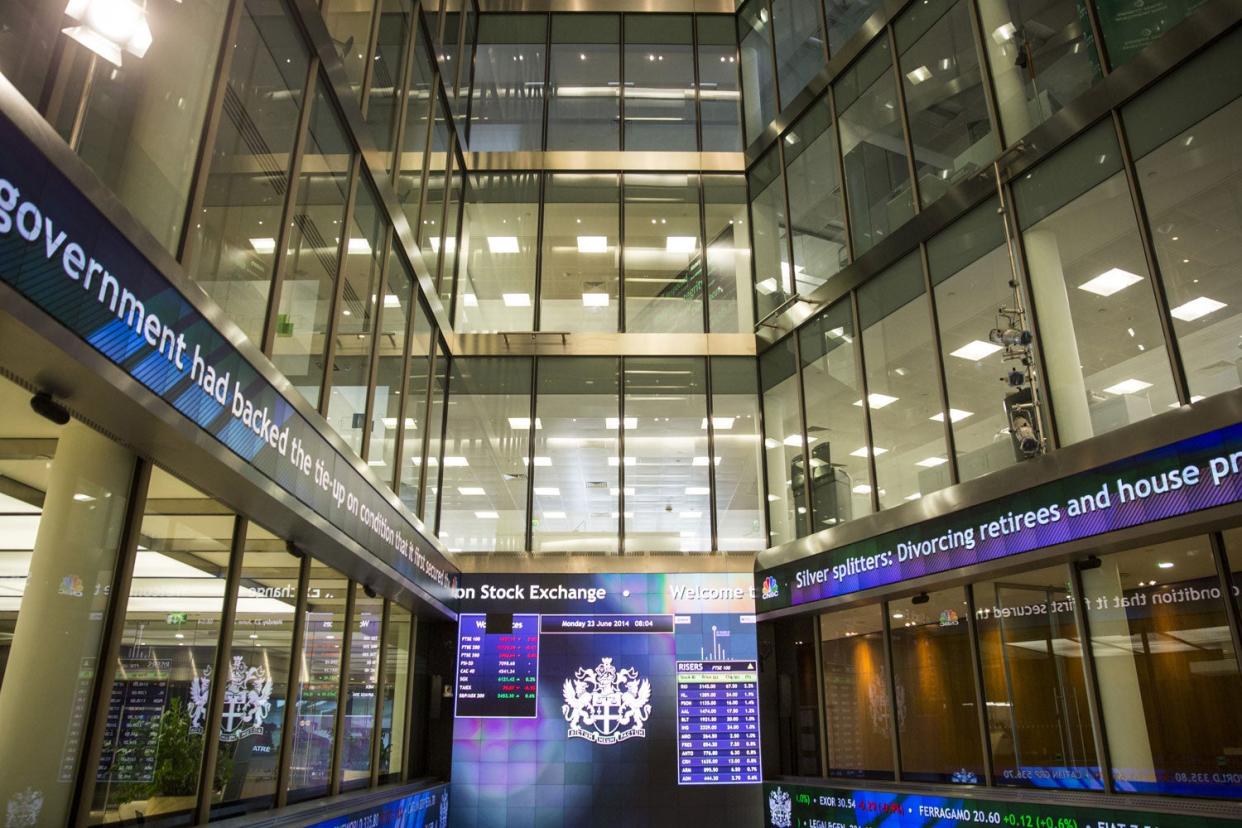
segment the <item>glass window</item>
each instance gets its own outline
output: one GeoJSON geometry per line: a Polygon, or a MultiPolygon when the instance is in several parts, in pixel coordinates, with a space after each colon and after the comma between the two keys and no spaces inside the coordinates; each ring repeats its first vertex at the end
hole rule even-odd
{"type": "MultiPolygon", "coordinates": [[[[451,59],[450,64],[456,63],[458,93],[454,98],[454,116],[460,124],[465,124],[465,106],[469,102],[471,75],[474,65],[474,51],[478,26],[478,16],[475,12],[475,4],[465,1],[462,16],[463,35],[459,61],[451,59]]],[[[466,130],[462,129],[459,133],[459,141],[461,134],[466,130]]]]}
{"type": "Polygon", "coordinates": [[[617,358],[541,358],[538,367],[537,406],[533,473],[536,493],[532,511],[533,551],[546,553],[593,552],[616,552],[618,548],[620,477],[618,414],[619,367],[617,358]],[[555,497],[538,492],[556,490],[555,497]]]}
{"type": "Polygon", "coordinates": [[[895,22],[895,33],[922,205],[930,204],[950,188],[991,163],[997,152],[983,89],[983,83],[970,18],[969,0],[937,0],[913,5],[895,22]]]}
{"type": "Polygon", "coordinates": [[[257,707],[225,697],[218,734],[217,763],[221,784],[213,791],[212,819],[217,819],[270,808],[274,806],[283,726],[291,666],[296,604],[300,586],[300,560],[286,551],[284,541],[256,525],[247,524],[230,653],[230,676],[246,676],[249,689],[268,693],[257,707]]]}
{"type": "Polygon", "coordinates": [[[438,284],[438,294],[443,307],[450,307],[454,293],[457,275],[457,253],[460,246],[460,228],[462,217],[465,184],[465,176],[461,157],[454,152],[453,167],[448,177],[449,186],[446,196],[444,223],[444,240],[441,251],[438,284]]]}
{"type": "Polygon", "coordinates": [[[44,824],[66,825],[93,695],[92,689],[118,552],[129,506],[135,459],[126,449],[76,420],[59,427],[32,411],[28,390],[0,377],[0,438],[8,445],[39,446],[37,450],[6,452],[0,463],[5,484],[0,499],[0,641],[0,801],[7,803],[31,788],[42,793],[41,819],[44,824]]]}
{"type": "MultiPolygon", "coordinates": [[[[858,294],[873,445],[880,508],[890,508],[951,484],[935,354],[932,344],[931,319],[918,255],[912,253],[881,276],[863,285],[858,294]]],[[[860,445],[855,451],[865,456],[868,448],[860,445]]]]}
{"type": "Polygon", "coordinates": [[[775,771],[769,761],[769,773],[815,776],[821,773],[820,748],[820,718],[821,696],[816,666],[815,617],[809,614],[776,620],[772,625],[775,641],[774,695],[779,694],[780,704],[774,704],[777,726],[767,731],[770,744],[774,742],[778,760],[775,771]]]}
{"type": "Polygon", "coordinates": [[[455,249],[457,240],[450,236],[448,242],[444,243],[446,185],[451,155],[450,148],[451,135],[445,120],[445,104],[443,98],[437,95],[434,102],[427,161],[428,171],[422,183],[424,198],[420,224],[412,228],[418,235],[422,257],[433,283],[439,286],[441,249],[451,245],[455,249]]]}
{"type": "Polygon", "coordinates": [[[298,801],[324,795],[329,789],[342,664],[342,644],[346,621],[345,611],[350,584],[347,579],[328,566],[312,559],[308,588],[308,601],[303,630],[304,635],[296,697],[296,727],[293,737],[289,774],[289,801],[298,801]]]}
{"type": "Polygon", "coordinates": [[[787,238],[788,228],[784,187],[777,150],[773,147],[762,157],[749,173],[750,191],[752,195],[751,210],[756,315],[760,323],[785,303],[795,292],[793,273],[790,266],[787,238]]]}
{"type": "Polygon", "coordinates": [[[347,672],[344,724],[340,771],[342,789],[369,786],[377,695],[379,686],[379,666],[384,598],[367,596],[363,584],[354,584],[355,598],[347,672]]]}
{"type": "Polygon", "coordinates": [[[306,49],[291,17],[281,5],[262,6],[260,11],[254,2],[243,4],[226,87],[227,99],[236,104],[222,110],[200,211],[196,215],[187,258],[190,275],[254,343],[262,341],[283,207],[308,66],[306,49]]]}
{"type": "Polygon", "coordinates": [[[289,230],[271,360],[313,407],[319,408],[329,321],[335,293],[349,175],[352,165],[352,149],[332,105],[321,89],[317,94],[311,114],[307,144],[289,230]]]}
{"type": "Polygon", "coordinates": [[[414,31],[412,47],[415,51],[411,66],[405,113],[398,150],[397,196],[411,229],[417,237],[421,230],[420,204],[423,188],[423,166],[427,149],[429,125],[433,103],[432,87],[434,75],[430,59],[424,47],[422,31],[414,31]]]}
{"type": "Polygon", "coordinates": [[[543,228],[543,250],[540,289],[540,328],[546,331],[616,331],[618,326],[620,207],[620,181],[616,173],[551,174],[546,180],[543,228]]]}
{"type": "Polygon", "coordinates": [[[86,163],[144,227],[169,251],[177,251],[218,56],[228,3],[216,0],[184,4],[173,0],[153,0],[142,4],[153,40],[141,60],[127,54],[118,67],[97,58],[94,52],[69,38],[63,39],[65,62],[62,72],[82,76],[87,98],[83,103],[77,94],[65,94],[60,113],[48,113],[48,118],[86,163]]]}
{"type": "Polygon", "coordinates": [[[721,552],[756,552],[768,547],[764,527],[766,509],[762,481],[763,458],[757,366],[755,360],[742,357],[717,357],[710,360],[714,446],[718,548],[721,552]]]}
{"type": "Polygon", "coordinates": [[[974,601],[995,784],[1027,787],[1103,789],[1095,751],[1082,660],[1082,649],[1074,617],[1074,602],[1066,566],[1060,566],[1007,576],[995,581],[974,585],[974,601]]]}
{"type": "MultiPolygon", "coordinates": [[[[347,242],[343,273],[344,283],[337,312],[330,397],[328,401],[327,421],[356,453],[361,454],[370,375],[375,316],[381,304],[384,227],[375,195],[364,177],[358,184],[347,242]]],[[[389,302],[385,292],[383,302],[389,302]]]]}
{"type": "Polygon", "coordinates": [[[547,15],[513,15],[487,14],[480,16],[478,32],[478,51],[475,59],[469,142],[471,152],[537,150],[542,149],[547,15]]]}
{"type": "Polygon", "coordinates": [[[391,168],[402,82],[402,66],[406,47],[414,48],[411,37],[415,33],[413,26],[414,17],[412,0],[381,0],[377,40],[366,104],[366,120],[376,145],[381,151],[385,169],[391,168]]]}
{"type": "Polygon", "coordinates": [[[439,506],[442,442],[445,412],[445,399],[448,389],[448,358],[444,356],[445,350],[442,341],[438,344],[431,366],[430,389],[431,394],[426,442],[427,448],[427,467],[422,506],[417,512],[430,530],[435,531],[439,512],[439,506]]]}
{"type": "Polygon", "coordinates": [[[882,5],[882,0],[824,0],[825,13],[828,29],[830,53],[835,55],[841,52],[848,41],[861,29],[863,25],[882,5]]]}
{"type": "Polygon", "coordinates": [[[860,372],[855,344],[856,334],[850,303],[848,299],[837,303],[799,331],[805,390],[808,440],[810,444],[814,518],[814,529],[818,531],[871,513],[871,477],[866,448],[865,413],[859,402],[862,398],[860,372]]]}
{"type": "Polygon", "coordinates": [[[1242,127],[1242,65],[1236,58],[1242,45],[1242,36],[1236,33],[1178,71],[1124,110],[1125,118],[1163,282],[1192,400],[1234,389],[1242,382],[1242,355],[1225,343],[1236,343],[1242,336],[1242,284],[1233,267],[1242,255],[1242,153],[1233,138],[1242,127]]]}
{"type": "MultiPolygon", "coordinates": [[[[432,435],[439,436],[441,426],[440,409],[424,423],[428,394],[432,388],[430,373],[432,366],[430,356],[434,332],[426,306],[420,301],[417,305],[413,323],[407,376],[401,427],[403,435],[399,443],[397,465],[399,469],[398,496],[414,514],[423,515],[420,478],[423,461],[424,442],[432,435]]],[[[387,430],[390,424],[386,421],[382,424],[387,430]]],[[[398,423],[394,420],[391,425],[395,428],[398,423]]]]}
{"type": "Polygon", "coordinates": [[[732,15],[695,15],[698,43],[699,99],[703,151],[741,151],[743,147],[741,125],[741,98],[735,21],[732,15]]]}
{"type": "Polygon", "coordinates": [[[0,71],[32,105],[38,105],[44,84],[50,72],[56,42],[60,37],[63,9],[37,0],[13,0],[0,7],[0,71]]]}
{"type": "Polygon", "coordinates": [[[462,0],[444,0],[443,27],[442,32],[436,43],[437,56],[443,79],[445,90],[455,117],[464,112],[463,108],[458,106],[456,80],[462,62],[458,60],[460,40],[462,35],[461,27],[463,22],[461,7],[470,3],[462,0]]]}
{"type": "Polygon", "coordinates": [[[1123,66],[1149,45],[1156,41],[1204,4],[1206,0],[1179,0],[1154,7],[1136,6],[1110,0],[1096,4],[1099,23],[1109,61],[1114,68],[1123,66]]]}
{"type": "Polygon", "coordinates": [[[628,150],[692,151],[697,148],[692,27],[690,16],[666,14],[625,16],[624,114],[625,122],[624,147],[628,150]]]}
{"type": "Polygon", "coordinates": [[[855,257],[868,250],[912,216],[914,208],[902,125],[898,111],[888,42],[881,37],[836,82],[836,103],[839,113],[839,126],[855,257]]]}
{"type": "Polygon", "coordinates": [[[1177,403],[1152,289],[1114,133],[1108,121],[1097,126],[1016,182],[1014,190],[1033,287],[1033,301],[1045,366],[1060,443],[1067,445],[1150,417],[1177,403]]]}
{"type": "Polygon", "coordinates": [[[806,525],[807,501],[802,424],[793,337],[788,337],[761,354],[759,359],[760,379],[763,396],[764,447],[766,455],[769,546],[779,545],[807,534],[806,525]]]}
{"type": "Polygon", "coordinates": [[[967,784],[982,784],[984,774],[972,664],[968,612],[964,590],[958,587],[888,603],[902,774],[902,780],[967,784]]]}
{"type": "Polygon", "coordinates": [[[820,617],[824,703],[826,713],[828,765],[830,776],[882,779],[893,779],[892,707],[884,643],[883,605],[873,605],[828,613],[820,617]]]}
{"type": "Polygon", "coordinates": [[[1076,0],[979,0],[984,45],[991,70],[997,103],[1007,145],[1011,145],[1087,89],[1102,76],[1082,4],[1076,0]]]}
{"type": "Polygon", "coordinates": [[[706,367],[703,359],[627,358],[624,363],[625,546],[625,552],[706,552],[711,550],[711,494],[709,482],[706,407],[706,367]]]}
{"type": "Polygon", "coordinates": [[[620,148],[620,24],[617,15],[579,14],[553,14],[548,118],[546,142],[548,150],[616,150],[620,148]]]}
{"type": "Polygon", "coordinates": [[[405,763],[405,735],[409,720],[410,680],[410,655],[413,643],[414,626],[410,611],[396,604],[390,604],[388,621],[384,634],[384,668],[380,725],[379,780],[381,784],[399,780],[405,763]]]}
{"type": "MultiPolygon", "coordinates": [[[[441,512],[439,534],[449,549],[473,552],[524,551],[527,490],[525,461],[528,457],[531,399],[531,364],[529,358],[458,358],[453,360],[441,479],[441,512]]],[[[535,489],[536,497],[554,498],[559,495],[535,489]]]]}
{"type": "Polygon", "coordinates": [[[536,258],[537,252],[539,181],[538,173],[477,173],[472,176],[465,212],[465,275],[459,282],[455,328],[462,331],[510,331],[533,330],[536,258]]]}
{"type": "MultiPolygon", "coordinates": [[[[140,531],[140,540],[124,617],[122,635],[91,811],[91,824],[131,821],[160,824],[189,823],[189,812],[195,807],[204,745],[206,705],[216,655],[235,516],[222,505],[157,468],[152,473],[140,531]]],[[[228,764],[217,764],[214,787],[222,787],[228,764]]]]}
{"type": "Polygon", "coordinates": [[[1242,796],[1242,758],[1231,747],[1242,742],[1242,710],[1230,701],[1242,697],[1242,682],[1222,600],[1210,542],[1206,536],[1200,536],[1100,557],[1101,566],[1081,572],[1104,730],[1107,736],[1115,787],[1124,792],[1232,797],[1242,796]]]}
{"type": "Polygon", "coordinates": [[[751,286],[751,261],[747,219],[747,195],[745,177],[738,175],[703,175],[702,182],[705,216],[707,285],[710,331],[718,333],[752,332],[754,325],[753,292],[751,286]]]}
{"type": "Polygon", "coordinates": [[[350,89],[359,95],[366,67],[371,33],[374,2],[359,3],[354,0],[321,0],[320,10],[337,54],[341,61],[350,89]]]}
{"type": "Polygon", "coordinates": [[[703,283],[700,249],[699,183],[697,175],[629,173],[624,178],[625,210],[625,243],[623,259],[625,274],[625,324],[627,332],[702,332],[704,323],[703,283]]]}
{"type": "Polygon", "coordinates": [[[789,106],[795,97],[824,66],[826,59],[826,50],[819,13],[819,0],[772,0],[772,13],[781,107],[789,106]]]}
{"type": "Polygon", "coordinates": [[[751,144],[758,140],[763,131],[776,116],[778,108],[771,41],[769,13],[764,0],[750,0],[740,8],[737,18],[738,41],[740,45],[742,96],[746,141],[751,144]]]}
{"type": "Polygon", "coordinates": [[[997,308],[1013,306],[1012,269],[995,198],[976,208],[928,242],[928,258],[934,290],[950,412],[960,480],[970,480],[1014,464],[1024,457],[1009,432],[1008,406],[1030,402],[1029,392],[1012,393],[1003,378],[1013,365],[1004,360],[1004,349],[992,342],[989,332],[998,325],[997,308]]]}
{"type": "MultiPolygon", "coordinates": [[[[377,327],[375,383],[371,391],[371,411],[370,434],[365,457],[381,480],[395,486],[397,435],[402,429],[398,419],[401,415],[402,387],[406,333],[414,295],[413,278],[395,244],[388,256],[382,301],[378,303],[379,318],[377,327]]],[[[422,411],[411,411],[411,415],[422,419],[422,411]]],[[[414,427],[410,432],[419,433],[414,427]]]]}
{"type": "Polygon", "coordinates": [[[796,291],[801,295],[809,295],[849,262],[847,231],[843,208],[836,139],[828,97],[824,97],[810,108],[784,137],[791,220],[796,291]]]}

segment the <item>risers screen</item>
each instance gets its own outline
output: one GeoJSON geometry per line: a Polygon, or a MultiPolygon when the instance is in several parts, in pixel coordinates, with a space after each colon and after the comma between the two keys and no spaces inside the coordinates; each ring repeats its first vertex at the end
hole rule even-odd
{"type": "Polygon", "coordinates": [[[570,826],[627,826],[697,824],[753,824],[761,818],[758,671],[752,575],[714,574],[467,575],[461,578],[453,756],[451,825],[455,828],[495,828],[512,825],[570,826]]]}

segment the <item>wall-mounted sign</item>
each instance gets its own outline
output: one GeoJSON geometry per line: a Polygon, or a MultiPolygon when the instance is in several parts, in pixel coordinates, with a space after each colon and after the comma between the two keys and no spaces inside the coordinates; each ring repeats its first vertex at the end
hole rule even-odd
{"type": "Polygon", "coordinates": [[[426,541],[411,522],[267,380],[121,232],[67,179],[9,119],[0,118],[0,256],[0,282],[7,284],[284,490],[440,601],[449,603],[455,568],[426,541]]]}
{"type": "Polygon", "coordinates": [[[755,573],[760,612],[808,603],[1005,557],[1242,500],[1242,425],[1236,425],[1198,436],[996,500],[755,573]]]}

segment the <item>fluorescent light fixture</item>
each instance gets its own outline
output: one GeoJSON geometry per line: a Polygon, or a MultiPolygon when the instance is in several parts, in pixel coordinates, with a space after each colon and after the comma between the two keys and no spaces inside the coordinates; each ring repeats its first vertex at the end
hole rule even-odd
{"type": "Polygon", "coordinates": [[[802,444],[802,440],[801,435],[795,434],[788,436],[782,441],[784,445],[792,447],[800,447],[802,444]]]}
{"type": "MultiPolygon", "coordinates": [[[[625,496],[635,496],[636,490],[632,487],[625,487],[624,492],[625,496]]],[[[614,488],[610,488],[610,495],[615,497],[622,493],[620,488],[612,487],[614,488]]]]}
{"type": "Polygon", "coordinates": [[[608,240],[606,236],[577,236],[577,248],[579,253],[606,253],[609,249],[608,240]]]}
{"type": "Polygon", "coordinates": [[[932,456],[916,462],[916,465],[925,468],[933,468],[947,463],[947,459],[942,457],[932,456]]]}
{"type": "MultiPolygon", "coordinates": [[[[508,421],[511,428],[517,430],[529,430],[530,426],[530,418],[526,417],[509,417],[508,421]]],[[[542,424],[541,419],[537,417],[535,420],[535,429],[542,429],[542,424]]]]}
{"type": "Polygon", "coordinates": [[[582,303],[584,307],[608,307],[610,304],[610,295],[605,292],[589,292],[582,294],[582,303]]]}
{"type": "MultiPolygon", "coordinates": [[[[453,253],[456,249],[456,237],[449,237],[445,246],[444,244],[446,252],[453,253]]],[[[437,236],[433,236],[430,240],[430,244],[432,248],[433,252],[439,252],[441,245],[441,239],[437,236]]]]}
{"type": "Polygon", "coordinates": [[[121,66],[123,49],[141,60],[152,43],[152,35],[143,8],[130,0],[70,0],[64,12],[83,25],[64,28],[64,33],[95,53],[117,66],[121,66]]]}
{"type": "MultiPolygon", "coordinates": [[[[605,428],[611,430],[616,430],[620,421],[615,417],[608,417],[605,421],[605,428]]],[[[633,417],[624,417],[624,428],[628,430],[637,428],[637,418],[633,417]]]]}
{"type": "MultiPolygon", "coordinates": [[[[949,413],[950,421],[954,423],[965,419],[973,415],[973,412],[950,408],[949,413]]],[[[944,412],[939,412],[928,419],[939,423],[944,421],[944,412]]]]}
{"type": "Polygon", "coordinates": [[[1225,303],[1206,297],[1200,296],[1170,310],[1171,315],[1180,320],[1189,322],[1200,318],[1227,306],[1225,303]]]}
{"type": "Polygon", "coordinates": [[[385,294],[383,300],[383,306],[386,308],[399,308],[401,305],[401,300],[396,294],[385,294]]]}
{"type": "Polygon", "coordinates": [[[372,249],[367,239],[362,237],[351,238],[347,241],[347,253],[351,255],[367,255],[371,253],[372,249]]]}
{"type": "Polygon", "coordinates": [[[922,496],[921,492],[915,492],[906,496],[903,500],[910,501],[920,499],[922,496]]]}
{"type": "Polygon", "coordinates": [[[559,488],[555,487],[534,487],[534,494],[540,496],[547,496],[552,497],[559,496],[560,494],[559,488]]]}
{"type": "Polygon", "coordinates": [[[1123,395],[1134,394],[1152,387],[1152,384],[1135,378],[1130,378],[1104,389],[1104,392],[1120,396],[1123,395]]]}
{"type": "Polygon", "coordinates": [[[764,447],[769,450],[774,449],[782,445],[777,441],[771,438],[765,438],[764,443],[764,447]]]}
{"type": "MultiPolygon", "coordinates": [[[[549,467],[553,464],[550,456],[540,456],[536,455],[534,458],[534,467],[549,467]]],[[[527,458],[523,457],[523,464],[529,466],[530,462],[527,458]]]]}
{"type": "Polygon", "coordinates": [[[769,295],[773,293],[777,290],[777,283],[775,278],[769,277],[756,283],[755,287],[756,291],[763,295],[769,295]]]}
{"type": "Polygon", "coordinates": [[[477,295],[472,293],[463,293],[463,304],[467,307],[478,307],[478,302],[477,295]]]}
{"type": "Polygon", "coordinates": [[[666,251],[672,253],[694,253],[698,248],[698,238],[691,236],[668,236],[666,239],[666,251]]]}
{"type": "Polygon", "coordinates": [[[866,484],[858,484],[851,489],[852,493],[863,495],[871,493],[871,487],[866,484]]]}
{"type": "Polygon", "coordinates": [[[966,360],[974,361],[978,361],[1000,350],[1002,346],[980,340],[973,340],[951,352],[950,355],[956,357],[966,360]]]}
{"type": "Polygon", "coordinates": [[[250,238],[249,242],[255,252],[262,254],[271,254],[275,252],[276,243],[274,238],[250,238]]]}
{"type": "Polygon", "coordinates": [[[922,65],[905,74],[910,81],[912,85],[917,85],[931,78],[932,74],[926,65],[922,65]]]}
{"type": "MultiPolygon", "coordinates": [[[[866,458],[869,453],[868,447],[864,446],[850,452],[850,456],[862,458],[866,458]]],[[[878,456],[887,453],[888,449],[880,447],[874,449],[875,456],[878,456]]]]}
{"type": "Polygon", "coordinates": [[[517,237],[511,236],[487,236],[489,252],[495,254],[514,254],[520,251],[517,237]]]}
{"type": "MultiPolygon", "coordinates": [[[[872,393],[868,395],[867,400],[870,408],[875,409],[881,409],[899,400],[899,398],[879,393],[872,393]]],[[[862,407],[863,403],[861,399],[853,404],[858,407],[862,407]]]]}
{"type": "Polygon", "coordinates": [[[702,518],[702,512],[698,511],[683,511],[678,515],[683,519],[696,520],[702,518]]]}
{"type": "MultiPolygon", "coordinates": [[[[714,416],[711,419],[713,428],[717,430],[732,430],[736,417],[714,416]]],[[[707,418],[703,418],[701,422],[701,429],[706,431],[707,425],[707,418]]]]}
{"type": "Polygon", "coordinates": [[[509,307],[529,307],[531,304],[531,299],[529,293],[504,293],[502,296],[504,304],[509,307]]]}
{"type": "Polygon", "coordinates": [[[367,461],[368,466],[375,467],[380,467],[386,465],[386,461],[381,458],[372,458],[367,461]]]}
{"type": "MultiPolygon", "coordinates": [[[[705,456],[695,456],[692,465],[705,467],[709,465],[709,458],[705,456]]],[[[719,466],[721,462],[722,458],[716,457],[713,465],[719,466]]]]}
{"type": "MultiPolygon", "coordinates": [[[[608,465],[611,467],[617,467],[621,465],[621,459],[615,456],[613,456],[608,458],[608,465]]],[[[628,456],[624,458],[624,465],[629,466],[637,465],[637,457],[628,456]]]]}
{"type": "Polygon", "coordinates": [[[1157,563],[1158,568],[1163,569],[1169,569],[1174,568],[1175,564],[1170,561],[1161,561],[1157,563]]]}
{"type": "Polygon", "coordinates": [[[485,489],[481,487],[457,487],[459,494],[463,496],[482,496],[486,495],[485,489]]]}
{"type": "MultiPolygon", "coordinates": [[[[443,461],[444,467],[467,467],[469,464],[467,458],[463,456],[445,456],[443,461]]],[[[432,463],[436,460],[432,457],[432,463]]]]}
{"type": "Polygon", "coordinates": [[[1079,285],[1080,289],[1096,294],[1103,297],[1108,297],[1142,280],[1141,276],[1119,268],[1114,267],[1079,285]]]}
{"type": "Polygon", "coordinates": [[[477,519],[498,519],[500,515],[495,511],[475,511],[475,515],[477,519]]]}
{"type": "Polygon", "coordinates": [[[542,513],[542,517],[546,519],[564,519],[567,514],[563,511],[546,511],[542,513]]]}
{"type": "Polygon", "coordinates": [[[96,500],[96,498],[87,494],[83,493],[75,493],[73,496],[73,500],[77,502],[92,502],[96,500]]]}
{"type": "Polygon", "coordinates": [[[686,487],[684,491],[686,495],[699,496],[708,495],[711,490],[707,487],[686,487]]]}

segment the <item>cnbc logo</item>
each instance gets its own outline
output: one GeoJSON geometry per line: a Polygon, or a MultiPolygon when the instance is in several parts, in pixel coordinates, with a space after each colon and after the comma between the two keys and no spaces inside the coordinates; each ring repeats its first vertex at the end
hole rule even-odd
{"type": "Polygon", "coordinates": [[[764,600],[775,598],[779,595],[779,588],[778,583],[774,577],[770,575],[763,579],[761,594],[764,600]]]}

